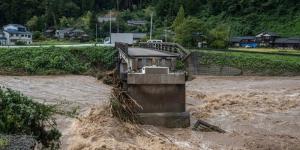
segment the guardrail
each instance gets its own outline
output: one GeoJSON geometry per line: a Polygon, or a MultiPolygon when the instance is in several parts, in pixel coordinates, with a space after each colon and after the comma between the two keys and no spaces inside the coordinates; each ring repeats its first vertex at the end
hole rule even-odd
{"type": "Polygon", "coordinates": [[[179,54],[180,58],[184,60],[190,55],[190,52],[180,45],[176,43],[170,43],[166,42],[160,43],[152,43],[144,42],[140,42],[138,47],[151,49],[155,50],[162,51],[166,52],[179,54]]]}

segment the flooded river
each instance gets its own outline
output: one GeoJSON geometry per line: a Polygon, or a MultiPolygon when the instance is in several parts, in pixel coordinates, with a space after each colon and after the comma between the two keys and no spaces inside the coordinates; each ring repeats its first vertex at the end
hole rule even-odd
{"type": "Polygon", "coordinates": [[[0,76],[0,85],[8,87],[21,92],[37,101],[49,104],[60,104],[63,108],[68,109],[75,107],[80,107],[80,120],[57,116],[58,126],[63,134],[62,143],[62,149],[143,149],[245,149],[259,149],[263,150],[272,149],[287,149],[296,150],[300,148],[300,77],[220,77],[200,76],[193,80],[187,83],[187,110],[191,113],[193,125],[197,119],[201,119],[216,125],[227,131],[227,133],[223,134],[211,132],[206,132],[192,131],[191,128],[183,129],[169,129],[158,127],[133,125],[126,123],[122,123],[111,117],[107,103],[110,93],[111,87],[106,85],[92,77],[84,76],[33,76],[29,77],[9,76],[0,76]]]}

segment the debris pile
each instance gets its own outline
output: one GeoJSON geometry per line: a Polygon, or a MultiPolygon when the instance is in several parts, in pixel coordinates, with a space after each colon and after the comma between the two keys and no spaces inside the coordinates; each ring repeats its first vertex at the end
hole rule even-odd
{"type": "Polygon", "coordinates": [[[110,110],[114,117],[116,117],[123,121],[128,122],[138,122],[138,119],[136,113],[142,109],[142,108],[127,92],[127,91],[122,88],[122,83],[118,77],[116,71],[112,71],[114,72],[109,73],[106,78],[109,79],[112,84],[113,87],[111,96],[110,101],[110,110]]]}

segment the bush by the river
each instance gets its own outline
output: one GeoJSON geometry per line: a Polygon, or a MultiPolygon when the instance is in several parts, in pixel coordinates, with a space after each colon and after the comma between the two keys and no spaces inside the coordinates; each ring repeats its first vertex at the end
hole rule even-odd
{"type": "MultiPolygon", "coordinates": [[[[27,135],[32,136],[45,147],[49,147],[51,149],[55,149],[59,147],[59,138],[61,137],[61,133],[56,129],[56,124],[55,119],[52,117],[59,112],[55,106],[51,106],[42,104],[34,101],[18,92],[6,88],[0,87],[0,134],[7,135],[27,135]]],[[[9,141],[2,138],[0,140],[0,146],[5,148],[5,147],[10,145],[9,141]]]]}

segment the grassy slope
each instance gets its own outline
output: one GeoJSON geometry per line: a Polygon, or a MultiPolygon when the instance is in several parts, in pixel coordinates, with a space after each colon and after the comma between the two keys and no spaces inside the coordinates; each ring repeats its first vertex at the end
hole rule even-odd
{"type": "Polygon", "coordinates": [[[197,52],[201,53],[200,58],[200,63],[203,64],[215,64],[219,65],[230,66],[242,69],[244,72],[248,72],[257,74],[268,75],[286,75],[284,74],[300,75],[300,57],[298,56],[284,56],[280,55],[260,54],[249,53],[237,52],[225,52],[209,50],[202,50],[197,52]]]}
{"type": "Polygon", "coordinates": [[[300,54],[300,50],[284,49],[267,48],[230,48],[230,50],[246,51],[246,52],[250,51],[251,52],[258,52],[273,53],[279,53],[294,54],[300,54]]]}

